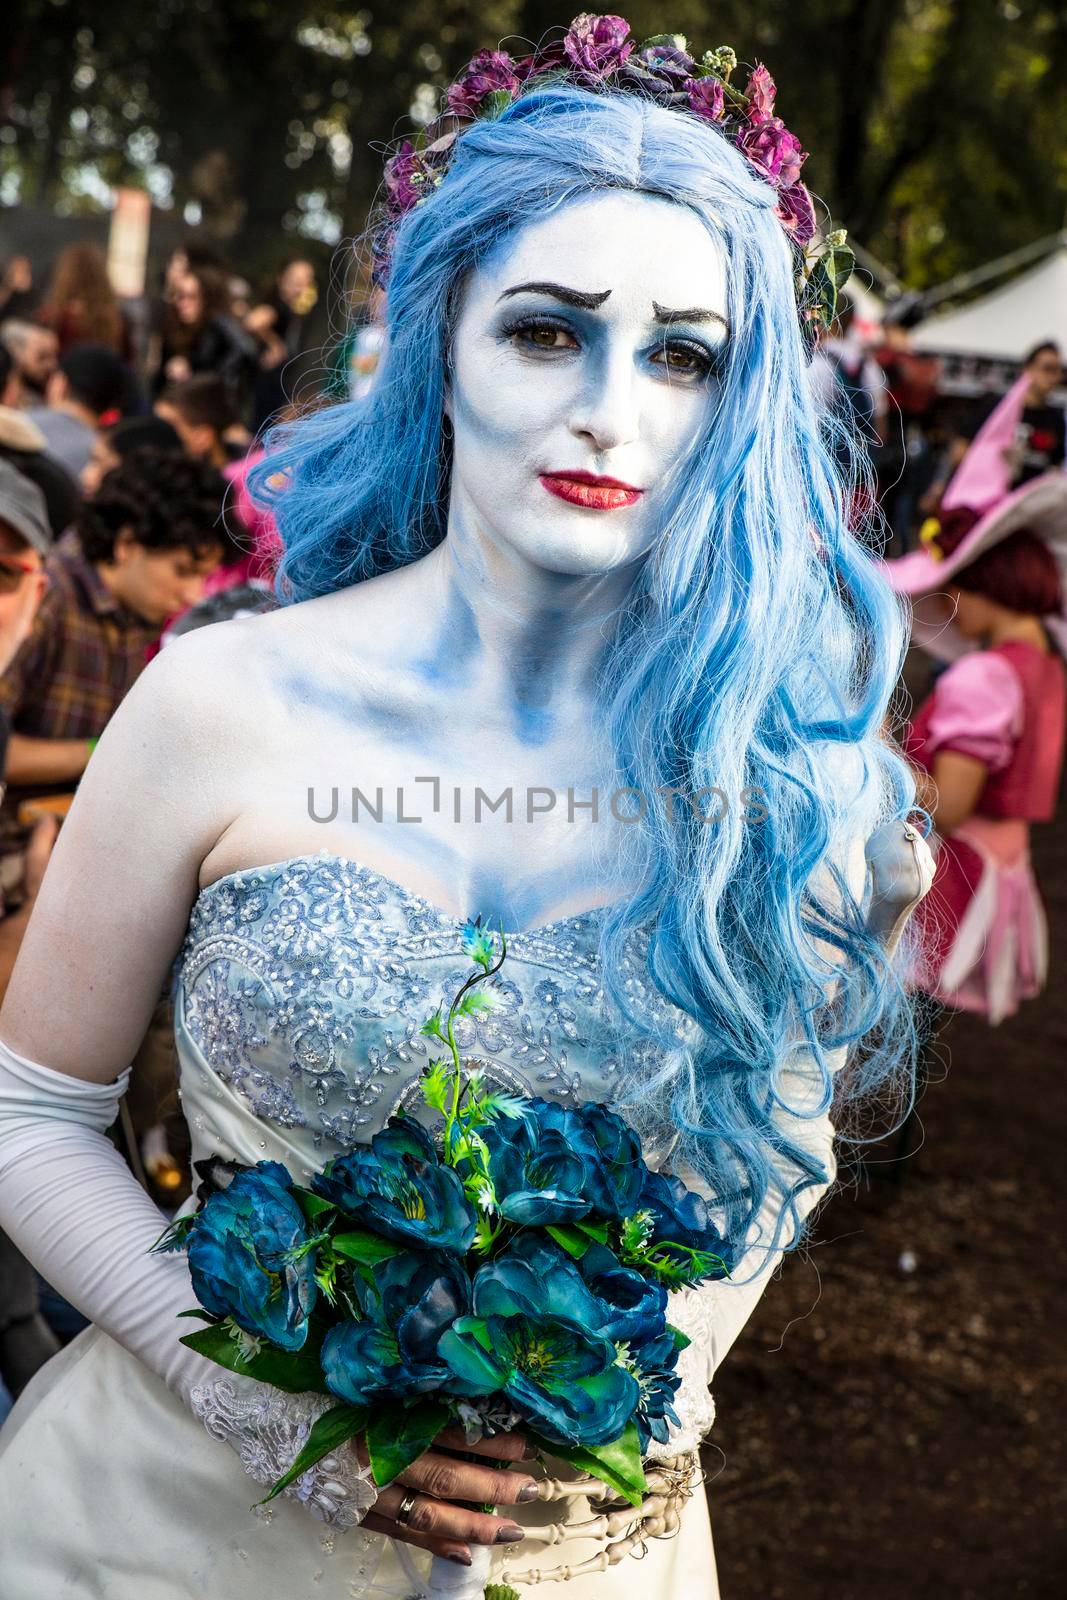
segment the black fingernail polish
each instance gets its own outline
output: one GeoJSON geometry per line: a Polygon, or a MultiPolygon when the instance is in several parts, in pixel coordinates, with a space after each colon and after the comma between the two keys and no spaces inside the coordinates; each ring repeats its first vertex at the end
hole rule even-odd
{"type": "Polygon", "coordinates": [[[540,1495],[540,1490],[537,1483],[532,1482],[522,1486],[517,1496],[519,1503],[526,1503],[539,1499],[540,1495]]]}
{"type": "Polygon", "coordinates": [[[465,1554],[457,1551],[448,1553],[446,1559],[454,1563],[468,1567],[472,1566],[472,1558],[469,1553],[465,1554]]]}
{"type": "Polygon", "coordinates": [[[502,1526],[497,1532],[495,1542],[501,1544],[518,1542],[525,1538],[525,1530],[514,1524],[502,1526]]]}

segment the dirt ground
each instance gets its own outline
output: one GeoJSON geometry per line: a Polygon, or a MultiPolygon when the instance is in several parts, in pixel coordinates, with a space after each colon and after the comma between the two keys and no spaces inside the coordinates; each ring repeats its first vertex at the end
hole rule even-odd
{"type": "Polygon", "coordinates": [[[1065,1400],[1064,1138],[1067,1127],[1067,809],[1062,799],[1058,822],[1034,832],[1033,851],[1050,918],[1051,976],[1047,992],[997,1029],[959,1015],[941,1032],[945,1073],[928,1088],[921,1106],[923,1148],[897,1168],[883,1165],[836,1194],[822,1212],[807,1259],[789,1258],[717,1377],[717,1423],[705,1461],[723,1600],[1034,1600],[1067,1596],[1067,1404],[1065,1400]]]}

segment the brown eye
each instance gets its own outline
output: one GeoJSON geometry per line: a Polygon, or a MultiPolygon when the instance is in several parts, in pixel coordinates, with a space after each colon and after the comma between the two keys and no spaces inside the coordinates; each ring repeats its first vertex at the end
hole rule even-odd
{"type": "Polygon", "coordinates": [[[679,378],[701,380],[713,370],[714,364],[705,349],[679,342],[662,345],[652,358],[669,373],[673,373],[679,378]]]}
{"type": "Polygon", "coordinates": [[[540,351],[549,352],[577,349],[577,341],[569,329],[556,323],[538,320],[519,324],[509,330],[509,335],[515,342],[540,351]]]}

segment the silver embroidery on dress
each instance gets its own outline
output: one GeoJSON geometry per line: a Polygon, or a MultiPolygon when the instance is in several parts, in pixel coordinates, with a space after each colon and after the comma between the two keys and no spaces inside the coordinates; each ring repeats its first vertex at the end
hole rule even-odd
{"type": "MultiPolygon", "coordinates": [[[[323,1157],[373,1135],[419,1077],[434,1045],[418,1032],[427,1014],[452,995],[469,972],[458,950],[459,923],[411,892],[356,862],[324,855],[231,874],[205,890],[196,903],[179,963],[186,1026],[213,1071],[243,1098],[258,1118],[285,1128],[308,1129],[323,1157]]],[[[593,911],[510,937],[508,960],[499,982],[500,1007],[485,1017],[461,1019],[456,1032],[461,1051],[521,1092],[573,1104],[610,1099],[623,1049],[632,1057],[648,1051],[646,1039],[624,1038],[600,985],[598,951],[601,913],[593,911]]],[[[636,936],[626,983],[637,1004],[669,1021],[670,1008],[644,976],[644,940],[636,936]]]]}
{"type": "MultiPolygon", "coordinates": [[[[200,893],[175,970],[185,1027],[212,1071],[269,1127],[309,1132],[320,1162],[372,1136],[399,1107],[416,1108],[422,1071],[434,1046],[418,1029],[435,1007],[448,1001],[470,972],[459,950],[460,924],[424,899],[365,866],[326,853],[231,874],[200,893]]],[[[611,1101],[621,1067],[662,1066],[655,1044],[625,1026],[601,987],[598,948],[602,913],[592,911],[508,938],[508,958],[499,982],[502,1005],[486,1017],[461,1019],[456,1034],[463,1056],[507,1091],[574,1104],[611,1101]]],[[[212,1433],[231,1442],[254,1479],[267,1483],[286,1469],[326,1401],[260,1389],[262,1400],[223,1379],[196,1392],[195,1407],[212,1433]]],[[[679,1359],[683,1383],[675,1404],[683,1426],[655,1456],[693,1449],[715,1417],[708,1385],[712,1364],[711,1297],[694,1290],[672,1297],[671,1319],[694,1341],[679,1359]]],[[[319,1516],[344,1527],[360,1520],[373,1496],[349,1450],[350,1480],[333,1456],[290,1488],[319,1516]]],[[[644,968],[648,941],[638,933],[632,941],[624,980],[631,1003],[680,1039],[688,1023],[653,987],[644,968]]]]}

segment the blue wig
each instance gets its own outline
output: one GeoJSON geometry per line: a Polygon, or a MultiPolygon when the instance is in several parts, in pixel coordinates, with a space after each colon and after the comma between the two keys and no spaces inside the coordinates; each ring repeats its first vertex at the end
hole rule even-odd
{"type": "Polygon", "coordinates": [[[900,972],[870,933],[841,871],[848,849],[915,802],[909,768],[882,730],[907,638],[898,602],[846,522],[847,497],[811,397],[794,287],[795,259],[774,212],[775,193],[716,130],[693,116],[628,95],[555,87],[523,96],[501,115],[463,130],[442,184],[402,219],[391,260],[385,357],[367,397],[314,414],[282,431],[256,475],[259,494],[274,512],[285,548],[278,593],[287,602],[320,595],[419,559],[446,536],[450,451],[442,425],[451,330],[463,278],[528,221],[607,188],[660,196],[693,210],[726,254],[732,338],[720,390],[704,431],[676,471],[662,538],[640,571],[632,604],[620,620],[601,690],[621,783],[652,797],[639,832],[644,888],[603,919],[604,984],[632,1023],[657,1042],[671,1064],[655,1078],[620,1085],[620,1103],[639,1123],[667,1120],[681,1135],[677,1153],[715,1193],[737,1253],[768,1198],[782,1197],[772,1240],[799,1235],[796,1196],[827,1176],[781,1117],[783,1077],[801,1053],[821,1090],[798,1114],[823,1116],[834,1095],[831,1052],[848,1046],[850,1065],[836,1078],[838,1119],[843,1101],[885,1086],[911,1095],[916,1032],[900,972]],[[691,1020],[687,1044],[634,1006],[627,962],[637,934],[653,985],[691,1020]],[[735,805],[716,826],[705,825],[669,795],[715,786],[730,796],[757,790],[767,818],[757,823],[735,805]]]}

